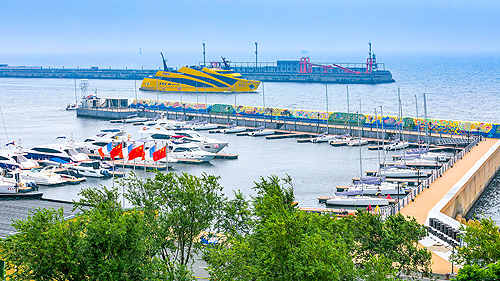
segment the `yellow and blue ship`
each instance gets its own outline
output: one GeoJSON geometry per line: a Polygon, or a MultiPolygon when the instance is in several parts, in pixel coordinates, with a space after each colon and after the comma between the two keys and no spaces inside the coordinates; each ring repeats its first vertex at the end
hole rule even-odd
{"type": "Polygon", "coordinates": [[[176,71],[169,71],[164,60],[164,71],[158,71],[155,76],[150,76],[143,79],[140,89],[143,90],[172,92],[216,92],[228,93],[233,92],[251,92],[256,91],[261,82],[257,81],[244,79],[241,74],[234,72],[230,69],[210,68],[205,67],[201,68],[187,67],[183,67],[176,71]]]}

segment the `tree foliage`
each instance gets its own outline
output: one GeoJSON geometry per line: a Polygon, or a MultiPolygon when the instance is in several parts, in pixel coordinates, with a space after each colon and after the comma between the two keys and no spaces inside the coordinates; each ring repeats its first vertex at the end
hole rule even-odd
{"type": "Polygon", "coordinates": [[[193,255],[197,253],[201,246],[198,240],[200,233],[211,229],[224,201],[222,193],[222,188],[218,182],[219,177],[203,173],[200,177],[183,173],[179,174],[173,173],[162,173],[157,171],[154,177],[145,179],[139,178],[135,175],[123,180],[122,184],[127,188],[126,198],[144,214],[144,222],[149,242],[148,247],[153,257],[154,271],[157,278],[173,279],[178,280],[182,278],[189,279],[192,274],[190,270],[193,261],[193,255]]]}
{"type": "Polygon", "coordinates": [[[91,205],[89,210],[82,204],[76,204],[83,212],[75,218],[66,220],[63,216],[63,210],[45,209],[39,209],[31,213],[26,220],[15,221],[13,225],[18,233],[0,241],[0,251],[1,259],[7,261],[6,270],[15,270],[13,274],[9,275],[9,280],[135,280],[143,278],[144,265],[149,261],[144,247],[143,230],[140,213],[124,213],[116,201],[117,195],[117,189],[105,190],[86,189],[81,192],[82,196],[87,197],[83,201],[91,205]]]}
{"type": "Polygon", "coordinates": [[[500,264],[494,263],[487,266],[488,267],[482,268],[476,264],[470,265],[466,265],[460,269],[457,275],[455,280],[460,281],[495,281],[500,280],[500,264]]]}
{"type": "Polygon", "coordinates": [[[456,262],[467,265],[477,265],[481,267],[500,261],[500,235],[499,228],[491,218],[483,218],[479,220],[472,220],[465,226],[461,226],[460,230],[461,232],[460,237],[464,243],[464,246],[458,248],[453,256],[453,260],[456,262]]]}
{"type": "Polygon", "coordinates": [[[417,247],[417,241],[426,235],[425,229],[413,219],[406,219],[401,214],[383,221],[380,216],[361,211],[356,217],[342,219],[323,214],[306,213],[293,207],[294,195],[290,177],[280,179],[274,175],[267,179],[263,178],[254,184],[257,196],[253,198],[253,205],[251,211],[253,215],[253,221],[249,232],[244,235],[231,235],[225,243],[206,248],[205,257],[209,265],[209,271],[212,278],[218,280],[397,280],[402,274],[430,273],[430,253],[417,247]]]}

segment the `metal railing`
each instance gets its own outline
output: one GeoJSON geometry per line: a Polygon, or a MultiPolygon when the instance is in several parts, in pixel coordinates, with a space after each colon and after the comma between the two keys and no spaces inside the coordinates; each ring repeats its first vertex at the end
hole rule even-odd
{"type": "Polygon", "coordinates": [[[433,182],[444,174],[444,172],[450,168],[476,145],[483,139],[481,137],[477,137],[466,147],[444,164],[437,170],[433,171],[432,175],[426,179],[421,182],[418,186],[410,191],[410,193],[401,199],[399,199],[397,203],[391,206],[381,207],[379,213],[384,217],[395,214],[398,212],[409,203],[413,201],[416,196],[422,192],[425,188],[429,188],[432,182],[433,182]]]}

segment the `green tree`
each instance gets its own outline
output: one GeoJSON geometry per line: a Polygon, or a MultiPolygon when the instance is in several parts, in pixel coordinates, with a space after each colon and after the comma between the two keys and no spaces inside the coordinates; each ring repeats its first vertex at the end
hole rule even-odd
{"type": "Polygon", "coordinates": [[[143,179],[138,177],[134,174],[121,182],[127,190],[126,198],[144,214],[145,224],[150,242],[148,246],[153,258],[153,269],[158,279],[178,280],[185,279],[192,279],[191,265],[194,261],[193,256],[198,253],[202,245],[198,242],[200,233],[211,229],[223,204],[224,198],[221,192],[222,188],[218,182],[219,177],[203,173],[200,177],[184,173],[180,174],[172,173],[163,173],[156,171],[155,177],[143,179]]]}
{"type": "Polygon", "coordinates": [[[357,266],[366,276],[370,276],[378,272],[383,272],[381,266],[386,265],[385,270],[392,273],[395,273],[395,277],[407,276],[430,275],[431,271],[431,253],[425,249],[418,247],[418,241],[427,235],[426,229],[415,220],[417,219],[410,217],[405,217],[399,213],[395,215],[386,217],[384,221],[381,216],[377,214],[371,214],[364,210],[358,210],[356,215],[339,221],[345,224],[354,240],[352,251],[352,256],[356,261],[357,266]],[[371,267],[374,271],[366,271],[371,267]]]}
{"type": "Polygon", "coordinates": [[[293,206],[294,196],[290,177],[279,179],[275,175],[254,184],[258,195],[253,198],[253,219],[250,230],[244,235],[231,235],[225,243],[206,248],[204,257],[209,265],[209,272],[212,278],[218,280],[378,280],[400,280],[402,275],[422,273],[430,273],[430,253],[417,247],[417,242],[427,234],[425,228],[414,220],[405,218],[401,215],[389,217],[384,221],[380,216],[361,211],[355,217],[338,218],[325,214],[317,214],[304,212],[293,206]]]}
{"type": "Polygon", "coordinates": [[[481,267],[494,263],[500,260],[500,235],[499,228],[491,218],[483,218],[476,221],[472,220],[465,226],[460,227],[461,232],[460,237],[464,243],[465,246],[458,248],[452,258],[456,262],[461,264],[470,265],[476,264],[481,267]]]}
{"type": "Polygon", "coordinates": [[[487,267],[483,268],[476,264],[470,265],[466,265],[460,269],[455,280],[460,281],[495,281],[500,280],[500,264],[495,263],[493,264],[489,264],[487,267]]]}
{"type": "Polygon", "coordinates": [[[338,280],[354,278],[354,265],[345,242],[350,239],[329,231],[334,227],[335,220],[328,216],[302,212],[293,207],[293,191],[290,177],[280,179],[272,175],[269,179],[261,178],[261,182],[257,182],[255,187],[257,195],[254,199],[252,212],[255,219],[252,225],[252,231],[243,235],[229,236],[225,243],[206,248],[205,257],[209,265],[209,271],[212,278],[218,280],[338,280]]]}
{"type": "Polygon", "coordinates": [[[117,190],[104,188],[103,190],[91,189],[84,189],[80,194],[85,198],[76,205],[83,212],[72,219],[66,220],[63,216],[63,210],[41,209],[32,212],[26,220],[19,220],[12,223],[18,232],[0,241],[0,259],[6,260],[7,270],[15,270],[13,274],[8,276],[9,280],[135,280],[143,277],[143,269],[150,259],[146,254],[144,247],[143,231],[140,213],[123,213],[116,200],[118,195],[117,190]],[[84,202],[89,203],[84,208],[84,202]]]}

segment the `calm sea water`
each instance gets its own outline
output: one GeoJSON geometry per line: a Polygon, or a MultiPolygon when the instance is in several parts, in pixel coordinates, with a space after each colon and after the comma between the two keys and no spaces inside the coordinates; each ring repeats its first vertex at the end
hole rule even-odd
{"type": "MultiPolygon", "coordinates": [[[[416,57],[388,56],[383,59],[387,69],[391,70],[396,83],[376,85],[349,85],[350,111],[358,111],[361,99],[361,113],[372,113],[382,105],[384,115],[397,115],[397,88],[401,89],[404,116],[415,116],[417,96],[420,117],[423,115],[423,93],[427,94],[427,109],[429,118],[490,122],[499,123],[500,119],[497,108],[500,103],[500,75],[495,68],[500,62],[500,56],[475,56],[461,57],[424,56],[416,57]]],[[[349,184],[351,178],[360,175],[359,149],[345,147],[335,148],[325,144],[298,144],[295,139],[273,140],[216,134],[211,137],[229,141],[230,145],[225,152],[240,154],[237,160],[215,160],[205,165],[176,165],[173,171],[199,174],[203,172],[220,175],[226,194],[230,195],[233,189],[240,189],[246,194],[253,194],[253,182],[272,174],[280,176],[290,175],[293,180],[297,200],[301,206],[318,207],[316,196],[331,194],[335,186],[349,184]]],[[[23,146],[27,148],[43,143],[49,143],[59,136],[72,136],[78,141],[95,134],[102,128],[113,127],[108,121],[76,117],[75,112],[64,111],[65,106],[81,96],[80,92],[75,93],[75,81],[71,79],[23,79],[1,78],[0,83],[0,102],[2,117],[0,128],[0,143],[21,139],[23,146]]],[[[265,106],[297,109],[326,110],[328,93],[328,111],[347,111],[347,85],[329,85],[327,90],[324,84],[265,83],[256,93],[234,94],[173,94],[138,91],[141,81],[119,80],[90,80],[89,92],[105,97],[123,97],[168,100],[180,100],[194,102],[223,103],[254,106],[265,106]]],[[[39,60],[32,63],[21,60],[27,58],[7,58],[8,65],[36,65],[58,67],[84,66],[80,61],[85,61],[91,66],[125,68],[154,68],[135,60],[123,57],[119,65],[112,65],[105,56],[88,60],[86,56],[75,57],[31,58],[39,60]]],[[[112,180],[89,179],[85,184],[42,189],[46,197],[69,200],[78,198],[78,192],[82,186],[113,185],[112,180]]],[[[362,148],[362,170],[375,169],[378,163],[377,152],[362,148]]],[[[495,206],[499,198],[485,193],[483,200],[495,206]]],[[[138,136],[138,127],[126,124],[125,129],[133,136],[138,136]]],[[[487,204],[482,207],[479,203],[474,212],[485,213],[492,208],[487,204]]]]}

